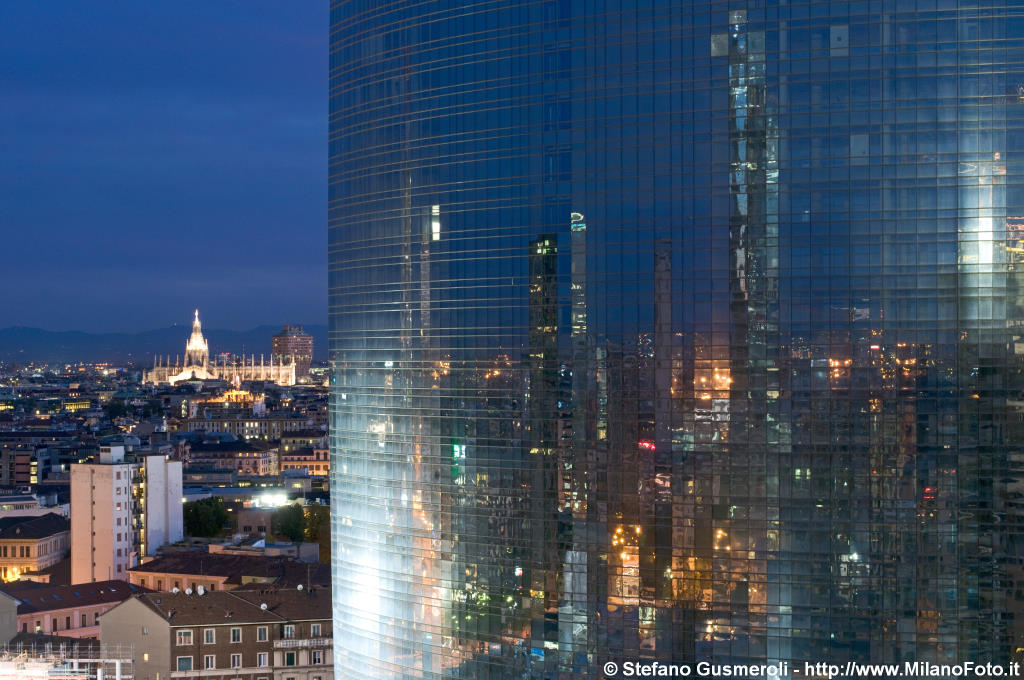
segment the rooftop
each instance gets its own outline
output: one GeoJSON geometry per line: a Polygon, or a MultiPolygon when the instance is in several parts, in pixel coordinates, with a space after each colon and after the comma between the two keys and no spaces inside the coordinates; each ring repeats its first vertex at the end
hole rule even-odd
{"type": "Polygon", "coordinates": [[[3,583],[0,587],[1,591],[19,600],[18,615],[23,614],[69,608],[120,602],[137,593],[148,592],[147,589],[119,580],[111,580],[98,582],[64,586],[50,586],[29,581],[3,583]]]}
{"type": "Polygon", "coordinates": [[[302,563],[287,557],[267,557],[248,554],[242,555],[189,551],[164,555],[144,564],[131,568],[129,572],[135,574],[158,573],[226,577],[226,584],[243,584],[243,577],[269,579],[271,583],[283,586],[312,585],[328,585],[330,581],[329,565],[302,563]]]}
{"type": "Polygon", "coordinates": [[[48,513],[40,516],[14,516],[0,517],[0,540],[20,540],[45,538],[63,532],[70,530],[70,522],[64,517],[54,513],[48,513]]]}
{"type": "Polygon", "coordinates": [[[298,589],[264,588],[256,590],[211,591],[202,595],[178,593],[149,593],[138,595],[136,599],[174,626],[201,625],[211,625],[221,623],[277,623],[283,621],[306,620],[329,620],[331,616],[331,591],[327,588],[298,589]]]}

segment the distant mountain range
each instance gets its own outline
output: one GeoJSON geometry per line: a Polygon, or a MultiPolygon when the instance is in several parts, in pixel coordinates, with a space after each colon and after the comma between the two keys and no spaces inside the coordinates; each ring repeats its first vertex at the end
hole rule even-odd
{"type": "MultiPolygon", "coordinates": [[[[184,355],[186,341],[191,332],[191,326],[177,325],[134,334],[124,333],[103,333],[97,334],[74,331],[59,332],[27,327],[12,327],[0,329],[0,361],[17,363],[38,362],[92,362],[133,363],[138,366],[152,365],[154,355],[170,355],[173,362],[175,355],[184,355]]],[[[223,352],[255,354],[258,361],[260,353],[269,358],[271,351],[271,337],[282,330],[282,325],[263,325],[248,331],[202,329],[209,344],[211,355],[223,352]]],[[[327,360],[327,327],[323,325],[307,325],[303,329],[314,338],[314,360],[327,360]]]]}

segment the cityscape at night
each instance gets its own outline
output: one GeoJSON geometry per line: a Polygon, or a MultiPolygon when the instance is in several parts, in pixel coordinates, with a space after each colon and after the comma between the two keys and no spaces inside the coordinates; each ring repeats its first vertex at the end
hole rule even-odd
{"type": "Polygon", "coordinates": [[[59,0],[0,8],[0,181],[0,680],[552,680],[669,677],[803,680],[1020,677],[1024,657],[1024,3],[1004,0],[706,0],[590,1],[239,0],[76,3],[59,0]]]}

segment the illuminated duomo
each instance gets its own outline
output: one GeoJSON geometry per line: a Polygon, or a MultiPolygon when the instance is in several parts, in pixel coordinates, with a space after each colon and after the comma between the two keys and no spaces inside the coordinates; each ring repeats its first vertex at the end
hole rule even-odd
{"type": "Polygon", "coordinates": [[[154,367],[145,373],[145,381],[151,383],[167,383],[174,384],[180,381],[196,379],[205,380],[222,380],[235,384],[247,381],[259,381],[272,382],[282,385],[295,385],[295,364],[291,359],[271,357],[270,363],[265,363],[262,354],[257,364],[255,355],[235,359],[210,362],[208,342],[202,334],[198,311],[196,309],[192,329],[192,333],[187,342],[184,363],[180,363],[177,358],[171,363],[170,358],[154,357],[154,367]]]}

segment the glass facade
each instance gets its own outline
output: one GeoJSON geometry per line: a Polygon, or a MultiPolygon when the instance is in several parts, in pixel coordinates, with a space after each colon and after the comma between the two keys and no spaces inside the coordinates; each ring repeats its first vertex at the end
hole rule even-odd
{"type": "Polygon", "coordinates": [[[336,0],[331,4],[329,238],[332,518],[337,678],[598,678],[605,660],[722,661],[1009,662],[1023,634],[1021,555],[1024,270],[1024,5],[986,0],[612,2],[568,0],[482,2],[336,0]]]}

